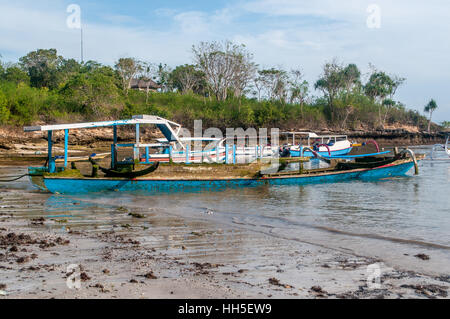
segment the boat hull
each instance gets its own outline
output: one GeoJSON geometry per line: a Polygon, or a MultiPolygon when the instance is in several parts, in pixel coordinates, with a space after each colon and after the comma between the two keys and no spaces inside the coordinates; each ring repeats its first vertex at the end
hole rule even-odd
{"type": "Polygon", "coordinates": [[[75,178],[53,177],[44,177],[44,183],[46,188],[53,193],[66,194],[74,194],[115,191],[134,192],[144,192],[148,193],[211,190],[219,190],[227,188],[244,187],[255,187],[261,185],[299,185],[319,183],[334,183],[357,179],[366,180],[373,180],[404,175],[415,165],[412,161],[398,163],[375,168],[367,169],[357,169],[349,171],[329,172],[311,175],[306,174],[300,175],[276,176],[270,176],[258,178],[212,179],[169,179],[141,178],[131,179],[109,178],[75,178]]]}

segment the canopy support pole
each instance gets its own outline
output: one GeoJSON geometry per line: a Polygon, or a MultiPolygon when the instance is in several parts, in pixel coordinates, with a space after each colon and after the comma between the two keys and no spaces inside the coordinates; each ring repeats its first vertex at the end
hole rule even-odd
{"type": "Polygon", "coordinates": [[[52,156],[52,144],[53,146],[52,137],[52,132],[54,131],[49,130],[48,133],[48,169],[49,173],[53,173],[56,171],[55,162],[52,156]]]}
{"type": "Polygon", "coordinates": [[[117,162],[116,154],[117,136],[117,125],[114,125],[113,128],[113,145],[111,145],[111,168],[114,169],[116,168],[116,160],[117,162]]]}
{"type": "Polygon", "coordinates": [[[64,166],[66,169],[68,162],[68,145],[69,131],[70,130],[66,129],[64,131],[65,136],[64,134],[64,166]]]}
{"type": "Polygon", "coordinates": [[[139,136],[140,125],[138,124],[136,124],[135,136],[136,138],[135,146],[133,148],[133,153],[134,161],[138,160],[139,161],[140,161],[139,154],[139,147],[136,147],[139,145],[140,141],[140,134],[139,136]]]}

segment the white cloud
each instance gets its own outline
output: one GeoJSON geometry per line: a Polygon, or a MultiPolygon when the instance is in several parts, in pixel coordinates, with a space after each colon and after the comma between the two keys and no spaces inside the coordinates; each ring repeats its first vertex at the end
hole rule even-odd
{"type": "Polygon", "coordinates": [[[174,20],[179,24],[183,33],[192,34],[204,33],[208,32],[207,16],[205,13],[196,11],[191,11],[187,12],[180,13],[174,16],[174,20]]]}

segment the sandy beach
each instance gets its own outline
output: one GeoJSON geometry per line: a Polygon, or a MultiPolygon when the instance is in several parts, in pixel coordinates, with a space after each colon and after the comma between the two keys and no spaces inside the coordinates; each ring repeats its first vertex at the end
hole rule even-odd
{"type": "MultiPolygon", "coordinates": [[[[393,260],[383,260],[371,255],[369,251],[363,256],[344,248],[338,248],[328,245],[285,240],[280,237],[210,222],[201,214],[197,220],[183,218],[154,210],[138,211],[120,207],[110,213],[110,221],[102,220],[95,226],[73,225],[62,215],[50,217],[37,217],[36,208],[26,210],[43,195],[35,192],[28,202],[17,202],[18,191],[1,190],[2,205],[0,221],[0,298],[447,298],[450,278],[440,264],[433,263],[435,257],[432,253],[413,256],[401,256],[409,263],[397,263],[393,260]],[[368,281],[368,265],[380,265],[380,286],[374,289],[368,281]],[[80,289],[75,288],[70,283],[80,279],[80,289]],[[211,252],[204,251],[205,242],[210,244],[211,252]]],[[[70,205],[77,206],[81,204],[75,201],[70,205]]]]}

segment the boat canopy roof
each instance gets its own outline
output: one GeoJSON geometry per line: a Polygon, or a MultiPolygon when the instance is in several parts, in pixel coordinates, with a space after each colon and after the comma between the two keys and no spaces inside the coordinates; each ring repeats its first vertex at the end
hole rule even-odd
{"type": "Polygon", "coordinates": [[[134,115],[131,119],[121,120],[106,121],[94,122],[76,123],[68,124],[61,124],[37,126],[30,126],[24,127],[24,132],[43,131],[50,131],[74,129],[96,128],[123,125],[150,124],[155,124],[161,131],[168,141],[179,141],[178,135],[181,125],[177,123],[171,121],[158,116],[150,115],[134,115]],[[176,131],[175,133],[174,128],[176,131]]]}
{"type": "Polygon", "coordinates": [[[177,123],[168,120],[157,116],[149,115],[133,115],[132,119],[108,121],[92,122],[79,123],[65,124],[45,125],[41,126],[30,126],[24,127],[24,132],[41,131],[49,131],[71,129],[96,128],[99,127],[105,127],[119,125],[149,124],[164,124],[173,125],[177,127],[181,127],[181,125],[177,123]]]}

